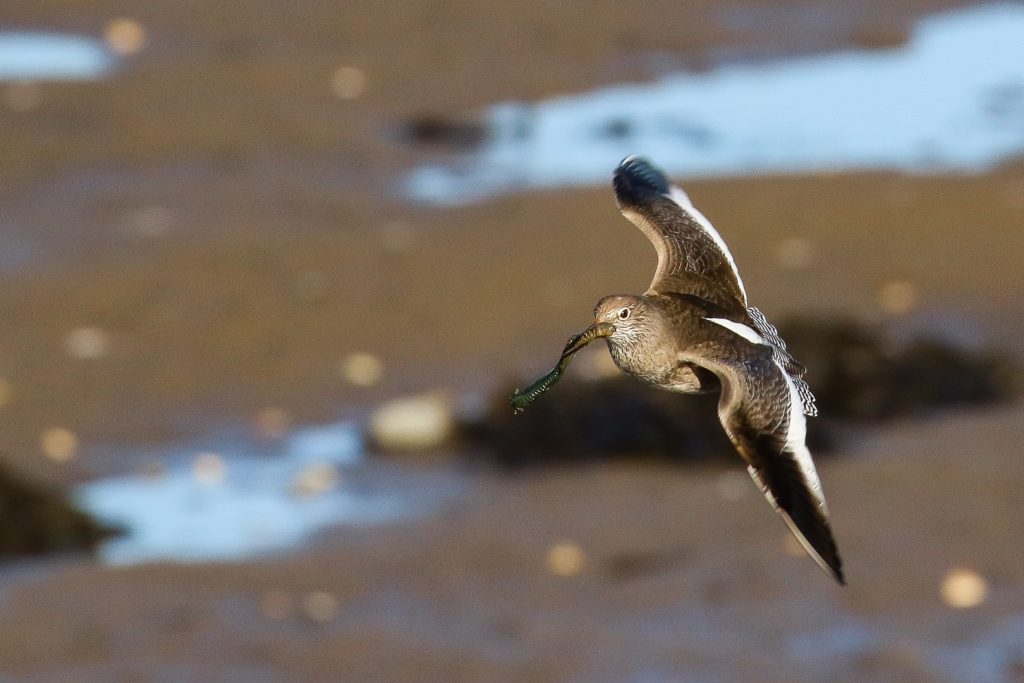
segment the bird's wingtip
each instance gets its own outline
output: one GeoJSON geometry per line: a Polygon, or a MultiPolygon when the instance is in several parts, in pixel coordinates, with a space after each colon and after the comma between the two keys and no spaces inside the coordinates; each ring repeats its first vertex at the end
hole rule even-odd
{"type": "Polygon", "coordinates": [[[665,195],[671,191],[670,183],[664,174],[645,159],[637,155],[630,155],[623,159],[616,169],[613,178],[613,186],[618,197],[622,200],[629,200],[645,194],[652,194],[665,195]]]}
{"type": "Polygon", "coordinates": [[[824,537],[816,538],[814,542],[800,529],[789,514],[784,511],[780,510],[784,519],[796,538],[819,567],[830,576],[841,586],[847,586],[842,561],[835,543],[830,527],[826,527],[826,533],[824,537]]]}

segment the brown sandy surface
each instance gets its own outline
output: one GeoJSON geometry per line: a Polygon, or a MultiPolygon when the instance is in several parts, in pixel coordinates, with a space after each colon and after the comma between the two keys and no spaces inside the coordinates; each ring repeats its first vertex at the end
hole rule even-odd
{"type": "MultiPolygon", "coordinates": [[[[947,2],[817,4],[833,30],[796,32],[779,16],[809,8],[800,4],[657,3],[592,8],[555,4],[260,2],[240,7],[204,3],[12,1],[0,9],[3,26],[73,29],[99,35],[108,19],[125,13],[147,26],[149,46],[110,80],[92,84],[44,84],[32,113],[0,108],[0,236],[0,375],[12,389],[0,412],[0,451],[23,471],[58,484],[136,464],[104,458],[105,446],[178,440],[280,405],[298,422],[363,415],[385,397],[441,386],[477,393],[547,368],[567,335],[581,328],[600,295],[643,289],[653,268],[653,249],[615,210],[610,188],[516,195],[465,208],[427,209],[396,198],[399,174],[437,151],[406,146],[396,133],[406,116],[428,113],[461,116],[497,99],[538,97],[743,56],[898,42],[909,19],[947,2]],[[384,360],[383,382],[367,390],[349,385],[336,371],[340,360],[353,351],[370,351],[384,360]],[[78,459],[56,465],[40,455],[39,435],[51,425],[71,429],[81,441],[78,459]],[[71,358],[64,348],[68,333],[94,325],[110,334],[109,353],[92,361],[71,358]],[[337,100],[327,84],[341,64],[365,69],[369,86],[357,101],[337,100]],[[729,11],[762,12],[765,30],[730,29],[729,11]]],[[[785,555],[785,530],[750,485],[738,500],[718,496],[721,473],[622,467],[542,474],[522,479],[478,478],[471,494],[443,514],[404,524],[331,533],[299,555],[233,565],[112,568],[79,561],[10,567],[0,590],[0,675],[35,681],[64,680],[936,680],[963,659],[990,657],[1010,681],[1024,669],[1021,652],[986,655],[985,643],[1021,640],[1020,407],[898,425],[851,446],[856,457],[829,460],[822,468],[852,586],[835,590],[806,558],[785,555]],[[989,579],[990,599],[974,610],[952,611],[936,596],[941,575],[958,563],[972,566],[989,579]],[[554,577],[544,567],[547,548],[562,539],[580,544],[587,562],[574,578],[554,577]],[[322,623],[301,615],[300,603],[318,590],[336,598],[338,610],[322,623]],[[264,615],[266,600],[292,606],[280,620],[264,615]]],[[[932,178],[874,174],[688,182],[687,190],[730,243],[755,303],[775,319],[799,311],[843,312],[881,321],[880,293],[888,282],[909,282],[917,301],[907,314],[888,319],[898,328],[935,330],[974,342],[997,340],[1022,350],[1024,166],[1012,164],[986,175],[932,178]],[[799,271],[780,266],[778,242],[792,236],[810,241],[812,260],[799,271]]]]}
{"type": "Polygon", "coordinates": [[[988,414],[951,415],[941,421],[893,426],[860,443],[845,457],[826,460],[821,468],[846,561],[850,586],[839,589],[787,539],[787,533],[740,469],[723,472],[613,466],[478,481],[472,492],[435,517],[393,526],[342,530],[326,535],[309,551],[279,560],[220,566],[157,565],[114,570],[87,563],[60,565],[21,579],[1,593],[0,666],[17,680],[312,681],[316,680],[457,681],[677,681],[1017,681],[1024,666],[1022,626],[1024,549],[1019,542],[1019,517],[1007,513],[1023,509],[1020,405],[988,414]],[[938,590],[946,572],[959,565],[975,569],[988,582],[988,600],[973,609],[955,610],[942,602],[938,590]],[[574,543],[584,555],[578,574],[555,576],[546,565],[551,545],[574,543]]]}
{"type": "MultiPolygon", "coordinates": [[[[263,406],[283,406],[299,421],[351,414],[388,394],[440,385],[480,389],[538,370],[606,292],[640,290],[649,279],[654,257],[649,244],[615,212],[609,188],[515,196],[464,209],[431,209],[402,203],[396,196],[401,171],[435,150],[410,148],[394,135],[406,116],[434,112],[457,117],[499,97],[537,97],[605,82],[652,75],[651,56],[668,52],[689,65],[727,48],[759,54],[815,48],[797,41],[776,17],[769,32],[729,28],[737,11],[774,16],[772,9],[756,4],[645,5],[639,10],[608,7],[588,11],[586,25],[568,24],[575,5],[504,9],[453,2],[427,6],[305,2],[284,9],[273,2],[237,8],[143,2],[130,13],[147,28],[147,47],[110,80],[85,84],[42,84],[36,110],[0,110],[4,268],[0,273],[0,375],[14,391],[0,414],[0,448],[20,466],[53,481],[88,473],[88,462],[54,468],[38,460],[38,436],[51,425],[75,431],[83,446],[171,438],[201,430],[203,419],[247,421],[263,406]],[[337,363],[352,351],[371,351],[385,362],[385,380],[373,391],[356,390],[341,381],[337,363]],[[110,353],[94,361],[73,360],[64,349],[70,332],[82,326],[96,326],[110,334],[110,353]],[[351,64],[366,70],[367,93],[353,102],[333,97],[328,84],[334,67],[351,64]]],[[[774,317],[811,308],[877,317],[879,288],[892,280],[916,287],[919,321],[981,336],[1019,339],[1019,279],[1005,277],[1024,260],[1019,228],[1024,215],[1024,168],[1015,166],[991,175],[932,179],[868,175],[688,183],[689,192],[728,238],[756,303],[774,317]],[[778,243],[788,237],[806,238],[813,248],[809,268],[787,273],[778,266],[778,243]]],[[[858,2],[836,2],[818,7],[832,44],[878,44],[880,34],[899,37],[909,18],[950,3],[905,3],[880,13],[858,2]]],[[[76,3],[75,8],[14,0],[2,12],[10,26],[71,28],[95,34],[126,8],[107,2],[76,3]]],[[[784,17],[807,10],[795,3],[774,8],[784,17]]]]}
{"type": "MultiPolygon", "coordinates": [[[[0,299],[0,367],[16,394],[0,414],[3,447],[17,463],[59,478],[68,468],[48,468],[39,462],[37,437],[47,426],[62,425],[78,433],[84,444],[178,437],[202,430],[206,418],[247,420],[265,406],[283,406],[301,420],[360,415],[364,406],[395,393],[447,385],[461,390],[510,385],[513,375],[533,375],[547,368],[566,337],[586,324],[595,301],[606,293],[643,290],[656,259],[648,242],[616,212],[608,189],[514,196],[484,206],[417,212],[404,207],[382,217],[380,208],[353,200],[310,225],[284,231],[262,212],[256,225],[111,247],[99,255],[7,275],[0,299]],[[347,353],[366,350],[378,355],[386,368],[382,383],[371,391],[347,385],[336,369],[347,353]],[[65,338],[75,327],[96,325],[112,335],[109,355],[89,362],[72,358],[65,352],[65,338]],[[407,222],[411,245],[396,252],[381,237],[393,219],[407,222]]],[[[888,281],[906,281],[915,288],[918,306],[898,324],[1021,349],[1023,284],[1011,275],[1024,260],[1023,209],[1015,194],[1024,184],[1024,169],[1015,167],[981,177],[909,178],[888,175],[742,180],[690,184],[691,193],[730,241],[755,303],[777,319],[793,312],[852,313],[867,319],[883,319],[878,296],[888,281]],[[808,268],[790,273],[778,266],[777,242],[792,235],[810,240],[814,257],[808,268]]],[[[260,190],[250,188],[225,200],[240,214],[260,190]]],[[[199,195],[192,203],[215,202],[202,187],[187,186],[199,195]]]]}

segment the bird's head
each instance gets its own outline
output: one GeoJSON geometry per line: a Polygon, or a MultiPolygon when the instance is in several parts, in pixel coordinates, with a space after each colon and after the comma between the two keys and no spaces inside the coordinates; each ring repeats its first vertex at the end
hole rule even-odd
{"type": "Polygon", "coordinates": [[[595,321],[587,329],[570,339],[562,354],[563,359],[574,354],[585,346],[599,338],[604,338],[614,347],[634,347],[634,341],[650,328],[649,311],[649,304],[637,296],[625,295],[611,295],[600,300],[595,309],[595,321]]]}
{"type": "Polygon", "coordinates": [[[613,331],[608,336],[609,343],[618,344],[628,343],[640,334],[647,325],[648,306],[641,297],[630,295],[611,295],[603,298],[596,305],[594,313],[595,317],[595,324],[605,324],[613,327],[613,331]]]}

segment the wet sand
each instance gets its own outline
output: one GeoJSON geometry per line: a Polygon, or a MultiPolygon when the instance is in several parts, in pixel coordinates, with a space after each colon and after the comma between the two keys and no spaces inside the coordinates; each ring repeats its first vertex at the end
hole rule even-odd
{"type": "MultiPolygon", "coordinates": [[[[482,206],[429,211],[401,206],[385,217],[370,202],[350,201],[341,215],[289,230],[261,215],[262,226],[122,241],[87,260],[71,258],[7,274],[1,296],[0,365],[16,394],[0,416],[8,458],[56,479],[88,473],[87,462],[50,467],[39,461],[37,438],[49,425],[65,426],[78,434],[83,445],[178,438],[203,432],[213,420],[251,421],[261,407],[282,406],[298,421],[359,418],[371,404],[402,392],[443,387],[480,393],[545,371],[567,336],[585,325],[595,302],[606,293],[643,290],[656,258],[648,242],[616,212],[609,189],[513,196],[482,206]],[[382,383],[370,389],[350,386],[337,370],[343,357],[358,350],[375,353],[385,365],[382,383]],[[110,333],[110,353],[93,361],[71,358],[65,350],[66,336],[78,326],[97,326],[110,333]]],[[[882,175],[760,179],[690,183],[687,189],[729,240],[754,302],[776,320],[791,314],[814,312],[890,322],[896,329],[925,330],[972,344],[994,343],[1020,352],[1022,284],[1010,275],[1024,260],[1019,230],[1024,216],[1024,169],[1016,166],[977,177],[923,178],[882,175]],[[794,271],[779,266],[778,242],[794,237],[809,240],[812,257],[807,267],[794,271]],[[879,301],[885,287],[892,282],[909,284],[916,303],[906,315],[888,316],[879,301]]],[[[224,200],[242,205],[261,192],[258,186],[224,200]]],[[[194,202],[216,201],[199,184],[194,202]]]]}
{"type": "MultiPolygon", "coordinates": [[[[664,65],[705,67],[727,57],[844,45],[893,45],[917,12],[955,3],[909,3],[896,9],[837,2],[835,29],[798,43],[784,22],[768,31],[736,30],[711,3],[593,10],[582,32],[569,9],[476,7],[453,2],[403,13],[366,3],[308,3],[300,7],[261,3],[247,9],[143,3],[132,11],[149,29],[149,46],[114,79],[96,84],[43,84],[35,112],[0,111],[4,268],[0,273],[0,372],[13,391],[0,412],[0,451],[23,472],[58,485],[140,464],[100,458],[105,445],[173,441],[225,423],[250,423],[261,408],[280,405],[297,422],[360,417],[384,398],[439,386],[478,395],[543,371],[603,294],[644,289],[655,260],[650,244],[616,213],[610,188],[513,195],[466,208],[438,209],[406,204],[394,191],[401,172],[439,150],[406,146],[395,133],[408,115],[458,116],[507,97],[533,98],[656,74],[664,65]],[[384,379],[371,389],[351,386],[336,371],[340,360],[354,351],[371,351],[384,361],[384,379]],[[50,426],[67,427],[80,439],[78,458],[58,464],[40,454],[39,435],[50,426]],[[90,361],[68,356],[66,337],[82,325],[109,333],[109,351],[90,361]],[[348,63],[366,70],[367,92],[355,101],[338,100],[328,88],[332,70],[348,63]]],[[[851,585],[838,590],[805,558],[786,554],[785,529],[749,483],[737,500],[719,496],[721,472],[618,466],[508,478],[480,474],[473,495],[440,515],[392,526],[332,531],[298,554],[239,564],[111,569],[82,559],[7,566],[0,594],[0,673],[18,680],[751,680],[1013,680],[1024,667],[1019,529],[1022,414],[1017,406],[988,413],[952,413],[864,434],[821,467],[851,585]],[[990,599],[973,610],[952,610],[937,597],[943,574],[962,563],[988,577],[990,599]],[[565,539],[581,547],[585,564],[575,577],[554,577],[544,565],[549,546],[565,539]],[[990,677],[955,668],[974,657],[994,667],[990,677]]],[[[728,239],[754,302],[776,320],[797,312],[848,313],[906,330],[930,329],[974,344],[995,341],[1022,353],[1024,166],[1016,163],[979,176],[925,177],[873,174],[687,182],[688,193],[728,239]],[[913,304],[905,314],[885,313],[879,297],[892,282],[909,284],[913,304]],[[789,237],[808,240],[807,267],[786,269],[777,246],[789,237]]],[[[97,0],[65,10],[16,0],[2,10],[5,23],[100,32],[121,7],[97,0]]]]}
{"type": "Polygon", "coordinates": [[[310,550],[281,559],[221,566],[159,565],[113,570],[82,562],[53,566],[4,590],[0,650],[4,671],[20,680],[47,680],[74,671],[74,680],[520,680],[1015,681],[1021,669],[1022,550],[1014,511],[1023,505],[1018,447],[1023,414],[1017,406],[986,414],[956,414],[926,423],[899,424],[873,435],[820,466],[848,569],[849,587],[837,588],[794,544],[741,469],[696,471],[630,466],[605,466],[511,478],[480,479],[473,494],[434,518],[365,530],[347,529],[323,535],[310,550]],[[947,571],[963,564],[988,580],[988,601],[961,611],[943,604],[938,591],[947,571]],[[575,573],[559,577],[547,565],[551,546],[570,541],[583,555],[575,573]]]}
{"type": "MultiPolygon", "coordinates": [[[[39,459],[39,435],[51,425],[73,430],[86,452],[91,444],[170,439],[202,431],[204,420],[247,422],[264,406],[282,406],[300,421],[356,416],[383,396],[441,385],[483,391],[538,371],[605,293],[642,290],[655,259],[649,244],[616,213],[609,187],[521,194],[455,210],[411,205],[396,196],[402,172],[439,150],[406,145],[395,133],[408,116],[434,112],[456,118],[497,99],[538,97],[657,73],[645,60],[668,50],[686,64],[719,53],[708,45],[772,53],[803,49],[778,25],[775,33],[730,29],[737,13],[762,11],[754,6],[674,8],[670,31],[653,6],[635,14],[611,9],[588,16],[587,41],[567,41],[564,11],[540,6],[516,19],[499,11],[463,37],[481,61],[456,59],[440,29],[408,39],[408,29],[448,18],[453,31],[477,11],[456,3],[388,18],[360,4],[329,8],[315,3],[293,16],[262,4],[241,16],[144,5],[135,16],[148,30],[146,48],[99,84],[40,84],[37,109],[25,112],[0,108],[5,154],[0,170],[6,268],[0,270],[0,375],[14,390],[0,416],[1,448],[21,467],[53,482],[89,475],[87,462],[52,467],[39,459]],[[369,391],[346,385],[336,368],[353,351],[371,351],[385,362],[383,383],[369,391]],[[89,362],[69,357],[65,341],[78,327],[97,327],[110,335],[107,355],[89,362]],[[331,93],[331,74],[338,65],[356,65],[366,73],[366,93],[353,101],[331,93]],[[512,48],[493,34],[519,25],[522,60],[497,58],[512,48]]],[[[729,240],[756,304],[774,318],[815,310],[879,318],[879,292],[889,283],[909,283],[914,305],[908,325],[940,327],[973,342],[997,339],[1020,348],[1019,283],[1006,275],[1024,260],[1018,225],[1024,216],[1024,168],[1018,164],[983,176],[932,178],[869,174],[692,182],[686,189],[729,240]],[[780,266],[780,241],[803,238],[810,247],[808,267],[788,271],[780,266]]],[[[881,33],[896,41],[909,20],[948,3],[910,3],[883,15],[850,2],[821,8],[832,45],[878,45],[881,33]]],[[[13,2],[5,10],[13,25],[69,28],[96,34],[117,11],[100,1],[59,17],[34,3],[13,2]]]]}

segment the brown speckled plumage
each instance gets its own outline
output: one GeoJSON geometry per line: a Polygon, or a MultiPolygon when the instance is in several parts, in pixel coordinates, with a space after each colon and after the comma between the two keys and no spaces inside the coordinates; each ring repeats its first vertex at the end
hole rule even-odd
{"type": "Polygon", "coordinates": [[[779,334],[760,311],[748,305],[746,293],[731,254],[718,233],[678,187],[672,187],[661,172],[642,159],[629,156],[616,170],[613,183],[621,212],[650,238],[658,253],[658,266],[652,283],[643,295],[615,295],[602,298],[595,310],[595,322],[615,331],[605,338],[615,364],[623,371],[654,386],[684,394],[720,390],[719,417],[723,427],[747,465],[752,477],[810,555],[841,584],[845,582],[820,483],[805,444],[806,428],[805,415],[816,415],[813,395],[803,378],[804,367],[791,356],[779,334]]]}

